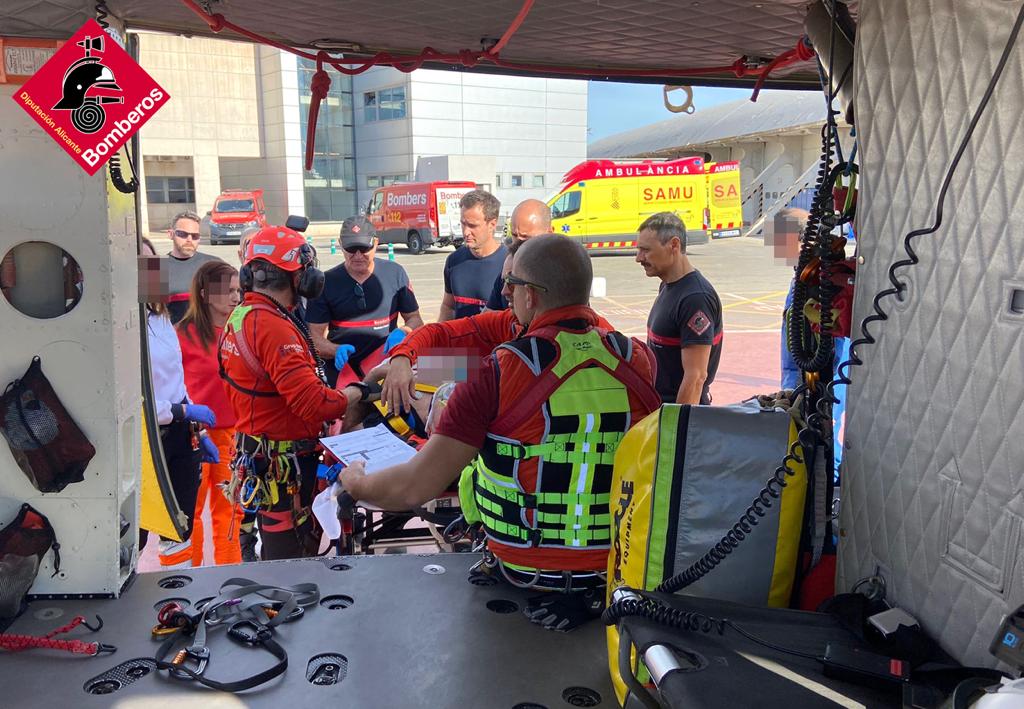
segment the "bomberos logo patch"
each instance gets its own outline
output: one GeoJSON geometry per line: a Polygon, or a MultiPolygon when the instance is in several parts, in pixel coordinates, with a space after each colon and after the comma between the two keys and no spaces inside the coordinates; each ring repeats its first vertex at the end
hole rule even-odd
{"type": "Polygon", "coordinates": [[[156,112],[170,97],[96,21],[90,20],[54,54],[52,58],[15,93],[14,100],[90,175],[95,174],[156,112]]]}

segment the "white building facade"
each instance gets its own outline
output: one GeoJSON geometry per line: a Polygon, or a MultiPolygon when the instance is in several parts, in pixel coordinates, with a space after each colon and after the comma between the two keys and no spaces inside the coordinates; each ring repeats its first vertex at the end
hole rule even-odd
{"type": "Polygon", "coordinates": [[[480,184],[500,198],[504,217],[522,199],[548,197],[557,187],[564,173],[586,158],[588,85],[586,81],[490,75],[420,69],[409,74],[381,66],[354,77],[352,90],[355,107],[355,150],[359,204],[365,207],[374,188],[397,181],[468,180],[480,184]]]}
{"type": "Polygon", "coordinates": [[[172,96],[170,104],[142,129],[143,230],[164,230],[173,214],[189,208],[205,215],[222,189],[263,189],[270,222],[282,222],[288,214],[303,214],[326,229],[366,208],[374,188],[398,181],[470,180],[493,192],[501,200],[503,217],[523,198],[550,196],[566,171],[586,158],[588,82],[417,69],[410,74],[382,66],[352,78],[328,68],[332,88],[320,108],[312,170],[302,169],[314,63],[273,48],[220,40],[144,33],[141,38],[141,63],[172,96]]]}

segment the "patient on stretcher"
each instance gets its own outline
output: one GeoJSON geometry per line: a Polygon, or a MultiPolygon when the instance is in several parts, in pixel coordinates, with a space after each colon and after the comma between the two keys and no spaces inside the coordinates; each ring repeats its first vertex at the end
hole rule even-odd
{"type": "MultiPolygon", "coordinates": [[[[420,399],[413,400],[413,410],[400,415],[390,413],[380,398],[380,383],[387,374],[388,362],[386,361],[367,374],[363,381],[371,387],[369,400],[347,410],[340,433],[344,433],[361,428],[368,428],[383,424],[403,441],[419,450],[424,444],[455,386],[455,382],[446,382],[439,385],[420,383],[416,384],[420,399]]],[[[420,508],[407,511],[385,511],[370,505],[367,514],[383,514],[379,527],[365,526],[358,545],[365,551],[382,543],[386,546],[392,546],[387,537],[392,536],[406,538],[413,543],[432,540],[443,550],[455,550],[455,540],[450,541],[443,538],[443,531],[452,526],[460,516],[459,490],[457,481],[443,494],[420,508]],[[411,521],[418,518],[425,523],[425,539],[409,538],[409,531],[402,532],[411,521]]],[[[354,545],[349,553],[356,551],[354,545]]]]}
{"type": "Polygon", "coordinates": [[[388,371],[389,362],[385,361],[369,372],[362,381],[371,388],[369,399],[347,412],[342,425],[342,433],[364,428],[369,428],[382,423],[399,437],[419,449],[429,436],[430,428],[428,424],[430,420],[436,420],[454,385],[448,382],[440,385],[421,383],[416,385],[419,398],[413,400],[411,411],[402,413],[391,413],[380,399],[380,386],[388,371]],[[432,410],[435,399],[440,402],[432,417],[432,410]],[[436,396],[438,391],[442,391],[442,395],[436,396]]]}

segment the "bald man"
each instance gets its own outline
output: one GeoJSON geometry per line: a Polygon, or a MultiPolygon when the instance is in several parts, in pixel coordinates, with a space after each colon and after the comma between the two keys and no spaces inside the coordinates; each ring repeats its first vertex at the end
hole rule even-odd
{"type": "MultiPolygon", "coordinates": [[[[523,335],[497,347],[476,375],[456,387],[427,443],[410,461],[367,476],[361,461],[348,466],[340,475],[341,483],[351,496],[389,510],[411,510],[438,496],[470,465],[468,485],[460,485],[460,503],[468,521],[481,523],[487,535],[489,572],[541,591],[583,592],[592,599],[602,585],[611,539],[609,501],[615,448],[630,426],[661,406],[653,383],[653,356],[641,341],[598,327],[598,315],[587,305],[592,281],[591,261],[581,243],[562,236],[544,235],[521,244],[506,279],[515,318],[527,328],[523,335]]],[[[554,612],[549,601],[539,602],[530,620],[558,630],[567,630],[589,617],[578,600],[566,601],[563,611],[554,612]]]]}
{"type": "MultiPolygon", "coordinates": [[[[519,203],[513,211],[510,221],[510,233],[513,241],[520,242],[551,232],[551,211],[547,204],[537,199],[528,199],[519,203]]],[[[509,307],[509,303],[503,294],[504,278],[507,273],[504,269],[496,281],[486,305],[486,310],[504,310],[509,307]]]]}

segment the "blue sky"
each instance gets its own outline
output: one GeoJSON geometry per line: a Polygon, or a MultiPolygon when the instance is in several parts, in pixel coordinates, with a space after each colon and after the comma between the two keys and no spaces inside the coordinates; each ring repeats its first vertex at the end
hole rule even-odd
{"type": "MultiPolygon", "coordinates": [[[[588,143],[613,134],[664,120],[680,114],[673,114],[664,107],[663,85],[613,83],[609,82],[592,81],[589,86],[588,113],[588,143]]],[[[743,89],[694,87],[694,105],[697,111],[721,103],[750,97],[751,89],[743,89]]],[[[678,104],[686,97],[682,91],[670,93],[671,102],[678,104]]]]}

